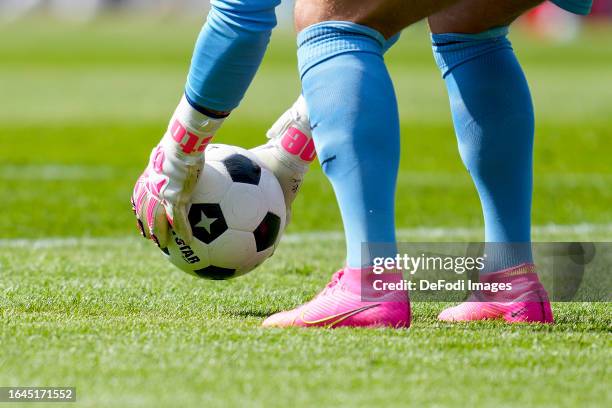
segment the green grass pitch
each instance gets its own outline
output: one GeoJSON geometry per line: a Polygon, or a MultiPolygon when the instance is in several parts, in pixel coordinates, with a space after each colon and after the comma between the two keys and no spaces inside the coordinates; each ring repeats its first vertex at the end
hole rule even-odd
{"type": "MultiPolygon", "coordinates": [[[[294,406],[611,406],[612,322],[610,304],[554,303],[557,324],[549,327],[534,325],[507,326],[497,322],[457,325],[437,323],[436,316],[445,304],[414,303],[411,330],[263,330],[259,326],[265,316],[308,300],[341,264],[344,243],[338,237],[340,222],[333,194],[317,164],[308,175],[285,240],[273,258],[247,277],[225,282],[198,281],[167,264],[153,245],[138,238],[129,204],[131,189],[179,97],[199,23],[195,21],[142,21],[109,18],[88,26],[63,26],[36,20],[0,26],[0,386],[77,386],[78,406],[294,406]]],[[[518,32],[511,36],[531,84],[537,113],[535,200],[533,214],[536,240],[612,240],[612,48],[610,27],[590,27],[577,42],[562,45],[535,41],[518,32]]],[[[424,26],[409,29],[387,58],[397,88],[402,122],[402,160],[396,213],[403,240],[481,240],[481,216],[477,196],[457,154],[444,87],[432,59],[424,26]]],[[[216,141],[250,147],[263,143],[265,130],[299,93],[292,35],[280,32],[273,39],[270,52],[243,104],[217,136],[216,141]]]]}

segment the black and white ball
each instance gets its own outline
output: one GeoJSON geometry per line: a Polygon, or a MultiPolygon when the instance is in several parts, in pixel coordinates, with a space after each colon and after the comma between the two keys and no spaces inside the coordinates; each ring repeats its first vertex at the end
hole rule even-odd
{"type": "Polygon", "coordinates": [[[271,256],[279,242],[286,223],[286,210],[283,193],[278,181],[272,172],[258,164],[256,157],[249,151],[239,147],[219,144],[212,144],[207,147],[205,166],[192,198],[192,202],[188,209],[188,216],[193,232],[194,238],[189,246],[180,237],[173,233],[170,244],[164,251],[172,263],[182,270],[199,277],[214,280],[234,278],[252,270],[271,256]]]}

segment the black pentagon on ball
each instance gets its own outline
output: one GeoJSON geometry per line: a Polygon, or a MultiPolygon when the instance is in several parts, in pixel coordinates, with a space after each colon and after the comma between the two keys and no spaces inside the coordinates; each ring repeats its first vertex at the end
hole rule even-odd
{"type": "Polygon", "coordinates": [[[261,167],[256,163],[254,161],[243,155],[235,153],[231,155],[222,161],[224,164],[232,180],[237,183],[241,183],[258,185],[261,177],[261,167]]]}
{"type": "Polygon", "coordinates": [[[274,245],[279,234],[281,225],[281,221],[280,217],[270,212],[268,212],[262,221],[253,232],[256,243],[257,252],[260,252],[274,245]]]}
{"type": "Polygon", "coordinates": [[[219,267],[211,265],[193,272],[202,278],[214,280],[222,280],[231,278],[235,273],[234,269],[219,267]]]}
{"type": "Polygon", "coordinates": [[[198,203],[193,203],[189,211],[188,218],[193,231],[194,237],[208,245],[223,234],[228,228],[219,204],[214,204],[208,203],[204,204],[198,203]]]}

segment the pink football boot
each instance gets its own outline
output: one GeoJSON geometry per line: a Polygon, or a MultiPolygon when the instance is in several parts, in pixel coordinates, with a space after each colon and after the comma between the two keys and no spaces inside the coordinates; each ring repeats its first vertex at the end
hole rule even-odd
{"type": "Polygon", "coordinates": [[[381,289],[382,283],[393,284],[401,283],[402,279],[401,273],[387,273],[380,275],[373,274],[371,270],[351,269],[347,267],[335,273],[330,282],[314,299],[292,310],[277,313],[267,318],[263,323],[263,327],[287,327],[291,326],[308,327],[325,327],[329,328],[344,327],[382,327],[405,328],[410,327],[410,307],[407,290],[390,288],[381,289]],[[377,281],[375,290],[372,284],[377,281]]]}
{"type": "Polygon", "coordinates": [[[553,323],[554,319],[547,293],[537,277],[534,264],[522,264],[515,267],[481,276],[480,283],[504,283],[513,285],[510,291],[499,291],[495,293],[488,291],[481,291],[476,294],[472,294],[468,300],[460,305],[443,310],[438,316],[439,320],[450,322],[461,322],[490,319],[503,319],[510,323],[520,322],[541,323],[553,323]]]}

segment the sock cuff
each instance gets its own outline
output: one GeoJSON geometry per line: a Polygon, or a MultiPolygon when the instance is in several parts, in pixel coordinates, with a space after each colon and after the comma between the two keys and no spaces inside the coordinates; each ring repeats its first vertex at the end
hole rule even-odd
{"type": "Polygon", "coordinates": [[[532,246],[531,242],[525,242],[521,243],[517,242],[513,243],[509,242],[505,243],[501,242],[486,242],[484,252],[485,260],[485,266],[480,272],[484,274],[492,273],[515,268],[520,265],[533,263],[532,246]]]}
{"type": "Polygon", "coordinates": [[[382,55],[387,41],[381,33],[369,27],[345,21],[326,21],[308,27],[300,32],[297,37],[298,53],[298,64],[301,78],[312,67],[328,59],[340,54],[352,52],[362,52],[382,55]]]}
{"type": "Polygon", "coordinates": [[[218,30],[225,31],[225,27],[231,27],[233,30],[244,33],[252,32],[254,33],[271,31],[277,24],[275,9],[280,3],[280,0],[251,0],[247,1],[237,0],[212,0],[210,11],[207,18],[207,22],[214,28],[218,30]]]}
{"type": "Polygon", "coordinates": [[[479,33],[472,34],[454,33],[431,34],[432,48],[435,60],[442,73],[443,78],[447,76],[453,69],[462,64],[473,59],[489,53],[503,49],[512,49],[511,43],[506,37],[509,31],[507,26],[498,27],[479,33]]]}
{"type": "Polygon", "coordinates": [[[232,112],[225,112],[220,114],[213,111],[196,103],[192,97],[190,97],[189,92],[191,91],[190,87],[185,89],[184,97],[191,107],[200,113],[214,119],[222,119],[227,117],[232,112]]]}

